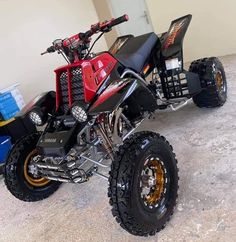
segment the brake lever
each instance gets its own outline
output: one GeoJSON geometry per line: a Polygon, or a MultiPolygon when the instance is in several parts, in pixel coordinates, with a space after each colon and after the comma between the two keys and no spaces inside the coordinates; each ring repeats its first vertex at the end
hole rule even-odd
{"type": "Polygon", "coordinates": [[[44,51],[46,52],[42,52],[41,55],[44,55],[48,53],[48,51],[44,51]]]}
{"type": "Polygon", "coordinates": [[[41,53],[41,55],[47,54],[48,53],[52,53],[56,51],[56,50],[54,45],[48,48],[47,49],[45,52],[41,53]]]}

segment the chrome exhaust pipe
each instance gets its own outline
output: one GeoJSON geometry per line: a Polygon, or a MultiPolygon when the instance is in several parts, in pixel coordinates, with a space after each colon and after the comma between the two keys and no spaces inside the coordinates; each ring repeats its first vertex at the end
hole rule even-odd
{"type": "Polygon", "coordinates": [[[35,165],[39,168],[46,169],[54,170],[58,170],[59,168],[59,166],[57,165],[49,165],[41,162],[37,162],[35,165]]]}
{"type": "Polygon", "coordinates": [[[59,182],[70,183],[81,183],[85,181],[86,181],[83,177],[79,176],[76,177],[72,179],[68,178],[65,178],[53,176],[45,176],[46,179],[47,177],[47,179],[59,182]]]}
{"type": "Polygon", "coordinates": [[[68,178],[55,177],[51,176],[46,176],[44,177],[50,180],[61,182],[69,183],[72,181],[68,178]]]}

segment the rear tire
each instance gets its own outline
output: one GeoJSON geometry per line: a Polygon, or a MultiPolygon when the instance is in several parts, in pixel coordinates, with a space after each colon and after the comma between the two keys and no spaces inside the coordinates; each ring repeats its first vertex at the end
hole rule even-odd
{"type": "Polygon", "coordinates": [[[197,73],[199,75],[201,83],[203,90],[198,94],[193,97],[193,100],[196,105],[201,108],[204,107],[211,108],[216,107],[223,106],[226,101],[227,97],[227,83],[224,68],[222,64],[219,59],[215,57],[207,58],[197,60],[191,63],[189,70],[191,72],[197,73]]]}
{"type": "Polygon", "coordinates": [[[36,148],[37,143],[41,134],[39,133],[35,133],[27,136],[17,142],[12,149],[9,155],[6,163],[4,172],[5,178],[5,184],[8,189],[14,196],[20,200],[28,202],[33,202],[41,200],[46,198],[53,194],[59,187],[61,183],[53,181],[50,181],[44,178],[40,178],[35,179],[25,174],[25,163],[29,156],[36,148]]]}
{"type": "Polygon", "coordinates": [[[127,139],[120,148],[112,164],[110,173],[108,194],[112,208],[112,213],[122,228],[134,235],[143,236],[154,235],[165,227],[166,223],[170,218],[173,213],[176,204],[178,187],[178,173],[177,162],[172,148],[163,136],[152,132],[139,132],[127,139]]]}

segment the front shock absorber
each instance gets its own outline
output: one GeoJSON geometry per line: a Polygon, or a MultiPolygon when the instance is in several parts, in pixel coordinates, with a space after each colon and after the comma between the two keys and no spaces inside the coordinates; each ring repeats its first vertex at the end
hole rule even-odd
{"type": "Polygon", "coordinates": [[[102,143],[103,146],[107,152],[109,156],[112,160],[114,159],[114,155],[112,142],[110,138],[109,138],[104,130],[104,129],[101,124],[96,124],[94,128],[97,134],[97,135],[101,137],[103,142],[102,143]]]}

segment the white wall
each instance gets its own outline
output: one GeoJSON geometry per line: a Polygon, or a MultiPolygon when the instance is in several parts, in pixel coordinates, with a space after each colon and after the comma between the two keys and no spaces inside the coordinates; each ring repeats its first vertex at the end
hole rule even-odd
{"type": "MultiPolygon", "coordinates": [[[[112,19],[114,17],[110,10],[108,3],[109,0],[93,0],[94,6],[95,8],[100,21],[103,21],[112,19]]],[[[118,36],[118,34],[116,28],[113,28],[111,32],[105,34],[104,36],[106,40],[108,46],[111,47],[112,45],[115,41],[118,36]]]]}
{"type": "Polygon", "coordinates": [[[164,32],[168,30],[171,20],[190,13],[193,15],[193,18],[186,36],[184,44],[185,61],[187,61],[207,56],[221,56],[236,53],[236,30],[235,26],[236,22],[236,0],[230,0],[221,1],[211,0],[182,0],[174,1],[152,0],[146,0],[155,30],[158,33],[164,32]]]}
{"type": "MultiPolygon", "coordinates": [[[[34,0],[0,0],[0,65],[1,72],[0,79],[0,89],[16,82],[21,84],[20,88],[26,100],[27,101],[42,91],[55,89],[55,80],[53,70],[59,66],[66,64],[62,57],[56,54],[50,54],[40,57],[40,53],[44,51],[51,44],[54,39],[68,37],[79,32],[88,30],[91,24],[98,22],[98,18],[91,0],[42,0],[38,1],[34,0]]],[[[105,50],[107,47],[105,40],[101,39],[97,44],[96,50],[105,50]]]]}

